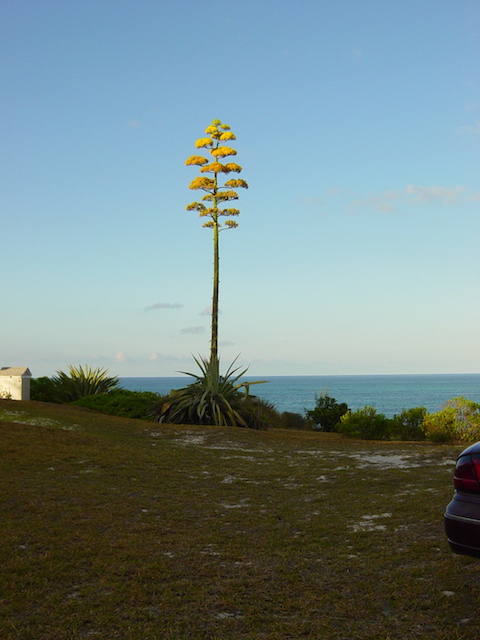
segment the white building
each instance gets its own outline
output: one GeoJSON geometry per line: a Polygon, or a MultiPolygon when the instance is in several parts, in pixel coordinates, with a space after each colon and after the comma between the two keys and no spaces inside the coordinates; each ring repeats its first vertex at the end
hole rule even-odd
{"type": "Polygon", "coordinates": [[[9,398],[15,400],[30,400],[30,380],[32,375],[28,367],[2,367],[0,370],[0,398],[9,398]]]}

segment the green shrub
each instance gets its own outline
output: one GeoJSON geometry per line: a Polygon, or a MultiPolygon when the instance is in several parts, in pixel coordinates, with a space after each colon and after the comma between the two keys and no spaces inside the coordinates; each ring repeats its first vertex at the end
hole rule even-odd
{"type": "Polygon", "coordinates": [[[366,406],[354,412],[350,411],[341,416],[338,431],[346,436],[363,439],[379,440],[388,438],[389,432],[390,420],[383,414],[379,414],[374,407],[366,406]]]}
{"type": "Polygon", "coordinates": [[[455,441],[457,437],[456,422],[456,415],[455,410],[451,407],[446,407],[446,408],[438,412],[431,414],[427,414],[424,419],[424,426],[426,438],[432,442],[439,443],[451,442],[455,441]]]}
{"type": "Polygon", "coordinates": [[[31,379],[30,386],[30,396],[31,400],[56,403],[60,403],[57,386],[51,378],[45,376],[34,379],[31,379]]]}
{"type": "Polygon", "coordinates": [[[316,405],[313,410],[307,410],[306,413],[307,419],[313,423],[317,429],[328,432],[333,432],[337,430],[341,417],[347,413],[349,409],[346,403],[337,403],[337,401],[326,393],[323,393],[319,396],[315,395],[316,405]]]}
{"type": "Polygon", "coordinates": [[[470,442],[480,440],[480,404],[474,402],[463,397],[459,397],[448,401],[444,406],[441,411],[431,414],[427,414],[424,419],[424,427],[427,439],[433,442],[453,442],[457,441],[466,442],[470,442]]]}
{"type": "Polygon", "coordinates": [[[393,417],[390,422],[390,435],[393,439],[405,441],[418,440],[425,440],[425,434],[424,419],[427,413],[426,407],[416,407],[409,409],[404,409],[400,414],[393,417]]]}
{"type": "Polygon", "coordinates": [[[89,408],[105,414],[114,415],[123,417],[152,420],[151,409],[155,402],[157,402],[160,396],[156,393],[150,392],[131,391],[123,389],[114,389],[106,393],[87,396],[74,402],[75,405],[89,408]]]}
{"type": "Polygon", "coordinates": [[[245,421],[245,426],[259,430],[264,430],[270,427],[275,428],[283,428],[282,417],[273,404],[266,400],[253,396],[249,395],[243,402],[240,408],[242,416],[245,421]]]}
{"type": "Polygon", "coordinates": [[[305,417],[298,413],[290,412],[287,411],[280,414],[280,427],[286,429],[303,430],[311,428],[308,421],[305,417]]]}

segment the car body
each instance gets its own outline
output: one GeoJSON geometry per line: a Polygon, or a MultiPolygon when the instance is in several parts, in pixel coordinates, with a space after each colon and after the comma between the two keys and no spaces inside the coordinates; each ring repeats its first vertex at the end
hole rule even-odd
{"type": "Polygon", "coordinates": [[[470,446],[459,455],[455,467],[454,482],[455,492],[453,498],[446,508],[444,519],[445,530],[451,550],[456,553],[480,558],[480,442],[470,446]]]}

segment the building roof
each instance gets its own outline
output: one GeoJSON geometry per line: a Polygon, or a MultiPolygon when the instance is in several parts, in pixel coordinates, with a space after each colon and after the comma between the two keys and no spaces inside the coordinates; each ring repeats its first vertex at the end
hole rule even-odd
{"type": "Polygon", "coordinates": [[[0,370],[0,376],[32,376],[32,375],[28,367],[2,367],[0,370]]]}

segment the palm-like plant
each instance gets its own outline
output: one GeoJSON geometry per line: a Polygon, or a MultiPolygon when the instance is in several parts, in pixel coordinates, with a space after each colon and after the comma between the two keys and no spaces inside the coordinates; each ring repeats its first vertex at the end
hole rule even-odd
{"type": "Polygon", "coordinates": [[[223,376],[219,371],[219,359],[194,358],[200,369],[200,374],[184,373],[195,378],[194,382],[184,388],[173,390],[167,395],[162,397],[152,408],[151,415],[159,422],[182,424],[195,424],[225,426],[237,426],[261,429],[266,428],[267,424],[265,417],[269,410],[261,400],[254,396],[250,395],[250,386],[261,381],[249,382],[240,380],[247,371],[234,368],[235,360],[223,376]]]}
{"type": "Polygon", "coordinates": [[[108,371],[99,367],[94,369],[88,366],[83,367],[80,365],[76,367],[69,365],[69,375],[62,371],[57,371],[57,376],[53,376],[52,380],[55,390],[55,394],[59,402],[73,402],[83,397],[100,393],[105,393],[119,385],[119,377],[110,377],[108,371]]]}

